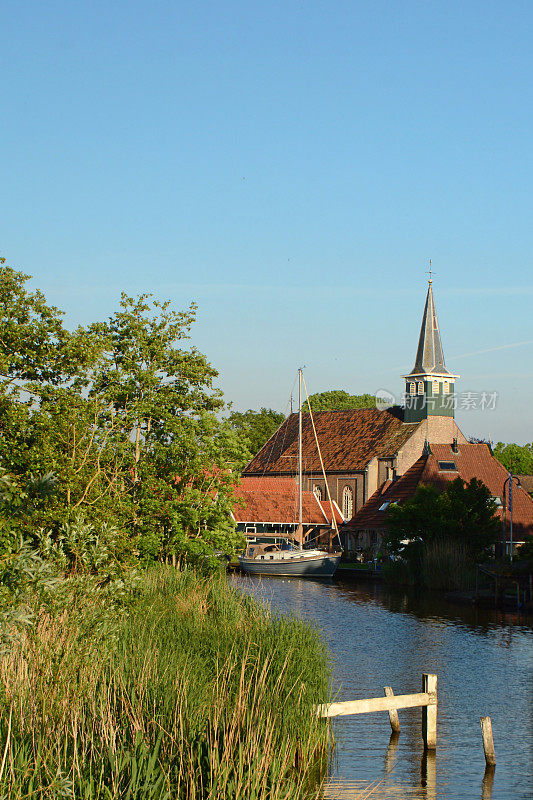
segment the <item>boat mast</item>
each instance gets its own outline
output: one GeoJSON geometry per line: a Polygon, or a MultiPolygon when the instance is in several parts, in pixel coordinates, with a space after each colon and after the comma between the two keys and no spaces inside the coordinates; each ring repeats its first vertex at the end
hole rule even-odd
{"type": "Polygon", "coordinates": [[[299,545],[301,551],[303,548],[303,536],[302,513],[302,370],[300,367],[298,370],[298,426],[298,474],[299,496],[299,521],[300,541],[299,545]]]}

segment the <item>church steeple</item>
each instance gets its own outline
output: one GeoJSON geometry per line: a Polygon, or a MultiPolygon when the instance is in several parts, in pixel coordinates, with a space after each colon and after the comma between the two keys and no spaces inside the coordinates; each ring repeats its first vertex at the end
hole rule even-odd
{"type": "Polygon", "coordinates": [[[432,279],[430,279],[428,289],[422,322],[420,333],[415,365],[412,371],[412,375],[418,375],[422,373],[429,373],[449,374],[445,364],[437,317],[432,288],[432,279]]]}
{"type": "Polygon", "coordinates": [[[428,288],[414,367],[406,377],[405,422],[416,422],[433,417],[454,417],[455,402],[454,397],[454,383],[458,375],[452,375],[446,368],[432,287],[431,269],[428,288]]]}

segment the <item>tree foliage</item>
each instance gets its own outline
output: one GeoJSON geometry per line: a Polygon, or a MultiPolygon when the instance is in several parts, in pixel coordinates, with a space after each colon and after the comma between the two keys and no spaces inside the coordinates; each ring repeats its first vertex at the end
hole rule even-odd
{"type": "Polygon", "coordinates": [[[500,533],[500,523],[496,515],[496,506],[489,489],[475,477],[468,484],[458,477],[442,491],[431,485],[420,485],[413,498],[398,505],[390,505],[387,516],[387,533],[383,543],[389,552],[416,561],[420,556],[424,546],[437,541],[451,541],[459,544],[466,549],[472,561],[480,560],[487,555],[492,545],[498,541],[500,533]]]}
{"type": "MultiPolygon", "coordinates": [[[[343,390],[338,389],[314,394],[309,397],[309,404],[312,411],[337,410],[344,410],[364,408],[372,408],[376,407],[376,403],[375,396],[370,394],[352,395],[343,390]]],[[[308,410],[308,405],[306,401],[303,406],[303,410],[308,410]]]]}
{"type": "Polygon", "coordinates": [[[504,465],[507,470],[517,474],[533,474],[533,443],[522,446],[512,443],[508,443],[498,442],[493,451],[494,456],[504,465]]]}
{"type": "Polygon", "coordinates": [[[275,432],[285,419],[284,414],[271,409],[261,408],[258,412],[250,409],[245,412],[232,412],[228,418],[228,424],[239,436],[248,449],[251,457],[255,455],[275,432]]]}
{"type": "Polygon", "coordinates": [[[233,552],[239,541],[229,517],[236,478],[249,455],[245,444],[230,424],[216,418],[225,403],[213,384],[216,371],[196,348],[183,346],[195,318],[196,306],[177,312],[146,294],[134,299],[123,293],[119,309],[109,319],[72,332],[65,330],[59,310],[47,304],[43,294],[27,290],[28,276],[1,264],[0,273],[0,462],[12,487],[10,529],[35,539],[43,526],[58,539],[67,524],[83,519],[89,524],[110,523],[115,531],[113,546],[125,556],[138,554],[147,559],[175,558],[206,559],[217,549],[233,552]],[[37,490],[46,475],[48,491],[37,490]]]}

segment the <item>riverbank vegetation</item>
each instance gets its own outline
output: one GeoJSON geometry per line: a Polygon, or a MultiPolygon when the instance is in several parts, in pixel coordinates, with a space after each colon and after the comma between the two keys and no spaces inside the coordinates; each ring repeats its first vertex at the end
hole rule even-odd
{"type": "Polygon", "coordinates": [[[147,294],[134,298],[122,294],[118,310],[107,319],[70,331],[63,324],[62,311],[48,304],[41,292],[29,290],[29,277],[6,266],[0,258],[0,459],[4,528],[35,543],[43,530],[57,543],[65,527],[80,521],[98,526],[102,519],[115,528],[122,560],[146,563],[165,560],[205,564],[218,550],[233,554],[243,543],[234,526],[230,513],[240,470],[250,455],[245,442],[228,422],[218,418],[225,405],[219,391],[212,386],[217,373],[204,356],[187,343],[197,310],[193,304],[184,311],[174,311],[168,302],[159,302],[147,294]]]}
{"type": "Polygon", "coordinates": [[[384,547],[395,560],[383,571],[390,581],[449,591],[472,588],[475,580],[475,565],[491,555],[491,548],[499,540],[500,531],[495,502],[486,486],[475,478],[467,483],[458,478],[440,492],[434,486],[420,486],[413,497],[400,505],[391,505],[387,520],[388,527],[384,547]]]}
{"type": "Polygon", "coordinates": [[[155,800],[166,798],[292,798],[317,795],[320,775],[327,762],[327,727],[316,717],[315,704],[326,700],[328,689],[327,654],[316,631],[306,623],[273,615],[230,589],[224,576],[200,577],[197,573],[159,564],[139,574],[104,572],[97,576],[84,571],[63,580],[30,552],[20,551],[4,562],[3,633],[0,671],[0,796],[12,798],[123,798],[155,800]]]}

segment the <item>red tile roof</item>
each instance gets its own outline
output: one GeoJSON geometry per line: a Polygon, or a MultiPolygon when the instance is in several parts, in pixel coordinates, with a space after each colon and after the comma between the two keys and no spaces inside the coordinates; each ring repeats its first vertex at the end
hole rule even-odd
{"type": "MultiPolygon", "coordinates": [[[[394,410],[356,409],[339,411],[320,411],[314,413],[315,425],[326,472],[351,472],[363,470],[372,458],[393,456],[415,431],[420,423],[405,424],[394,410]]],[[[291,414],[243,471],[245,475],[279,474],[294,475],[297,469],[298,447],[298,414],[291,414]]],[[[305,472],[320,472],[320,463],[309,414],[303,414],[302,436],[303,466],[305,472]]]]}
{"type": "MultiPolygon", "coordinates": [[[[241,485],[236,488],[236,494],[237,502],[233,512],[235,520],[242,523],[262,523],[287,524],[298,523],[298,487],[296,481],[290,478],[252,477],[243,476],[241,485]]],[[[330,503],[324,501],[320,503],[315,496],[312,491],[302,491],[302,515],[303,523],[324,526],[329,525],[331,520],[330,503]]],[[[339,524],[343,521],[339,510],[334,503],[335,518],[339,524]]]]}
{"type": "Polygon", "coordinates": [[[529,493],[533,493],[533,475],[517,475],[518,479],[520,480],[521,484],[525,491],[529,493]]]}
{"type": "MultiPolygon", "coordinates": [[[[508,472],[498,460],[494,458],[486,444],[459,444],[457,453],[453,451],[451,445],[431,444],[431,455],[424,455],[400,478],[383,491],[379,490],[370,498],[348,524],[349,528],[361,530],[382,529],[386,527],[386,510],[378,511],[385,502],[396,502],[413,497],[419,484],[432,484],[441,489],[459,476],[468,483],[474,477],[486,484],[494,497],[502,498],[504,483],[508,476],[508,472]],[[439,467],[439,462],[454,462],[458,471],[442,471],[439,467]]],[[[533,535],[533,500],[525,490],[515,486],[513,496],[513,522],[514,538],[529,536],[533,535]]],[[[499,508],[497,514],[502,519],[503,509],[499,508]]],[[[509,511],[507,511],[507,521],[509,521],[509,511]]]]}

